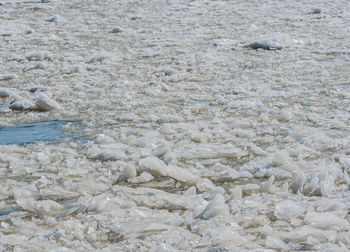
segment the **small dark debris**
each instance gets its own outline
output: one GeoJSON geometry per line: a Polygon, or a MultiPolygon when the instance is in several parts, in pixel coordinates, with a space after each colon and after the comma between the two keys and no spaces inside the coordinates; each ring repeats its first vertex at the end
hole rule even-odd
{"type": "Polygon", "coordinates": [[[260,49],[267,50],[280,50],[284,47],[280,46],[267,43],[255,42],[254,42],[247,45],[243,47],[248,48],[250,48],[256,50],[260,49]]]}
{"type": "Polygon", "coordinates": [[[112,29],[111,32],[112,33],[118,33],[122,32],[121,28],[117,27],[116,27],[112,29]]]}
{"type": "Polygon", "coordinates": [[[276,216],[272,215],[270,216],[268,216],[271,222],[275,222],[277,220],[276,216]]]}
{"type": "Polygon", "coordinates": [[[49,0],[41,0],[40,3],[49,3],[51,1],[49,0]]]}
{"type": "Polygon", "coordinates": [[[317,8],[313,10],[312,13],[313,14],[320,14],[322,12],[321,9],[317,8]]]}
{"type": "Polygon", "coordinates": [[[55,16],[51,18],[46,20],[48,22],[57,22],[57,17],[55,16]]]}
{"type": "Polygon", "coordinates": [[[308,251],[312,250],[313,246],[310,244],[302,244],[300,248],[298,249],[301,251],[308,251]]]}
{"type": "Polygon", "coordinates": [[[43,92],[47,91],[47,88],[43,87],[32,87],[28,89],[29,92],[34,93],[39,92],[43,92]]]}
{"type": "Polygon", "coordinates": [[[107,233],[108,241],[115,243],[116,243],[122,240],[124,237],[123,235],[114,231],[111,231],[107,233]]]}
{"type": "Polygon", "coordinates": [[[232,90],[232,94],[234,95],[238,95],[240,93],[238,91],[234,90],[232,90]]]}

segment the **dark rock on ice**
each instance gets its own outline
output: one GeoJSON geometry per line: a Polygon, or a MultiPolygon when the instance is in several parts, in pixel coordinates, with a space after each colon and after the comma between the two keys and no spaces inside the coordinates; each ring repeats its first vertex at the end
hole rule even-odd
{"type": "Polygon", "coordinates": [[[115,27],[109,32],[114,33],[118,33],[122,32],[121,28],[117,27],[115,27]]]}
{"type": "Polygon", "coordinates": [[[280,50],[284,47],[281,46],[267,43],[259,42],[254,42],[247,45],[243,47],[247,48],[251,48],[256,50],[260,49],[267,50],[280,50]]]}
{"type": "Polygon", "coordinates": [[[232,90],[232,94],[234,95],[238,95],[240,92],[236,90],[232,90]]]}
{"type": "Polygon", "coordinates": [[[313,248],[314,247],[310,244],[302,244],[300,248],[298,249],[301,251],[311,251],[313,248]]]}
{"type": "Polygon", "coordinates": [[[320,14],[322,12],[321,9],[317,8],[315,9],[310,13],[315,14],[320,14]]]}
{"type": "Polygon", "coordinates": [[[28,89],[26,90],[32,93],[40,92],[44,92],[48,90],[47,89],[46,87],[40,87],[34,86],[36,87],[31,87],[28,89]]]}
{"type": "Polygon", "coordinates": [[[1,36],[6,37],[12,36],[11,35],[11,33],[7,32],[5,32],[1,34],[1,36]]]}
{"type": "Polygon", "coordinates": [[[52,22],[57,22],[57,17],[55,16],[53,17],[48,19],[45,21],[52,22]]]}

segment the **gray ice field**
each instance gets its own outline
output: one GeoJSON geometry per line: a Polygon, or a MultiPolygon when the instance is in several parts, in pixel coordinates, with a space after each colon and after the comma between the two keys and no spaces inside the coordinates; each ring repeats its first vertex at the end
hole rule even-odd
{"type": "Polygon", "coordinates": [[[0,0],[0,251],[155,251],[163,252],[172,251],[349,251],[350,245],[350,2],[346,0],[317,1],[313,0],[217,0],[0,0]]]}

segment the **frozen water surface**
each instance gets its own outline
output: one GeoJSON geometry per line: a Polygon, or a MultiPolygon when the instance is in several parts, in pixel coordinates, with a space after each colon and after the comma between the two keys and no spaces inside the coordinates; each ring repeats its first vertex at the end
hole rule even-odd
{"type": "Polygon", "coordinates": [[[2,138],[21,139],[22,130],[37,131],[26,135],[33,144],[5,144],[8,140],[0,144],[0,251],[295,251],[302,250],[325,251],[348,251],[350,247],[350,177],[350,104],[349,73],[350,9],[348,0],[315,1],[243,0],[230,1],[140,0],[100,0],[0,1],[0,121],[2,138]],[[40,141],[48,134],[59,138],[63,133],[71,136],[55,143],[40,141]],[[90,141],[74,141],[74,134],[90,141]],[[84,127],[73,122],[78,117],[84,127]]]}

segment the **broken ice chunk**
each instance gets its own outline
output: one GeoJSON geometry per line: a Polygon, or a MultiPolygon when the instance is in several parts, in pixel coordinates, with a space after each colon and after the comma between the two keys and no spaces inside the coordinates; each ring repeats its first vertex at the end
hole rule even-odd
{"type": "Polygon", "coordinates": [[[117,183],[123,182],[128,180],[129,179],[135,178],[137,174],[135,167],[131,165],[127,165],[129,166],[125,167],[123,171],[118,178],[116,182],[117,183]]]}
{"type": "Polygon", "coordinates": [[[28,100],[17,100],[19,101],[15,101],[10,104],[9,109],[16,110],[27,110],[34,109],[35,107],[32,101],[28,100]]]}
{"type": "Polygon", "coordinates": [[[304,173],[300,173],[302,174],[299,174],[294,182],[292,183],[291,188],[292,192],[296,194],[301,192],[303,189],[304,183],[305,185],[306,177],[304,173]]]}
{"type": "Polygon", "coordinates": [[[279,202],[276,205],[275,216],[280,219],[283,219],[290,222],[292,218],[297,218],[304,214],[305,213],[307,209],[304,205],[293,200],[287,200],[279,202]]]}
{"type": "Polygon", "coordinates": [[[221,194],[217,194],[214,199],[209,202],[206,207],[200,214],[195,217],[197,218],[206,219],[206,220],[216,216],[219,215],[227,215],[228,213],[228,208],[225,202],[224,196],[221,194]]]}
{"type": "Polygon", "coordinates": [[[39,111],[48,111],[61,108],[60,107],[60,105],[56,102],[47,96],[43,94],[40,94],[35,100],[35,109],[39,111]]]}

